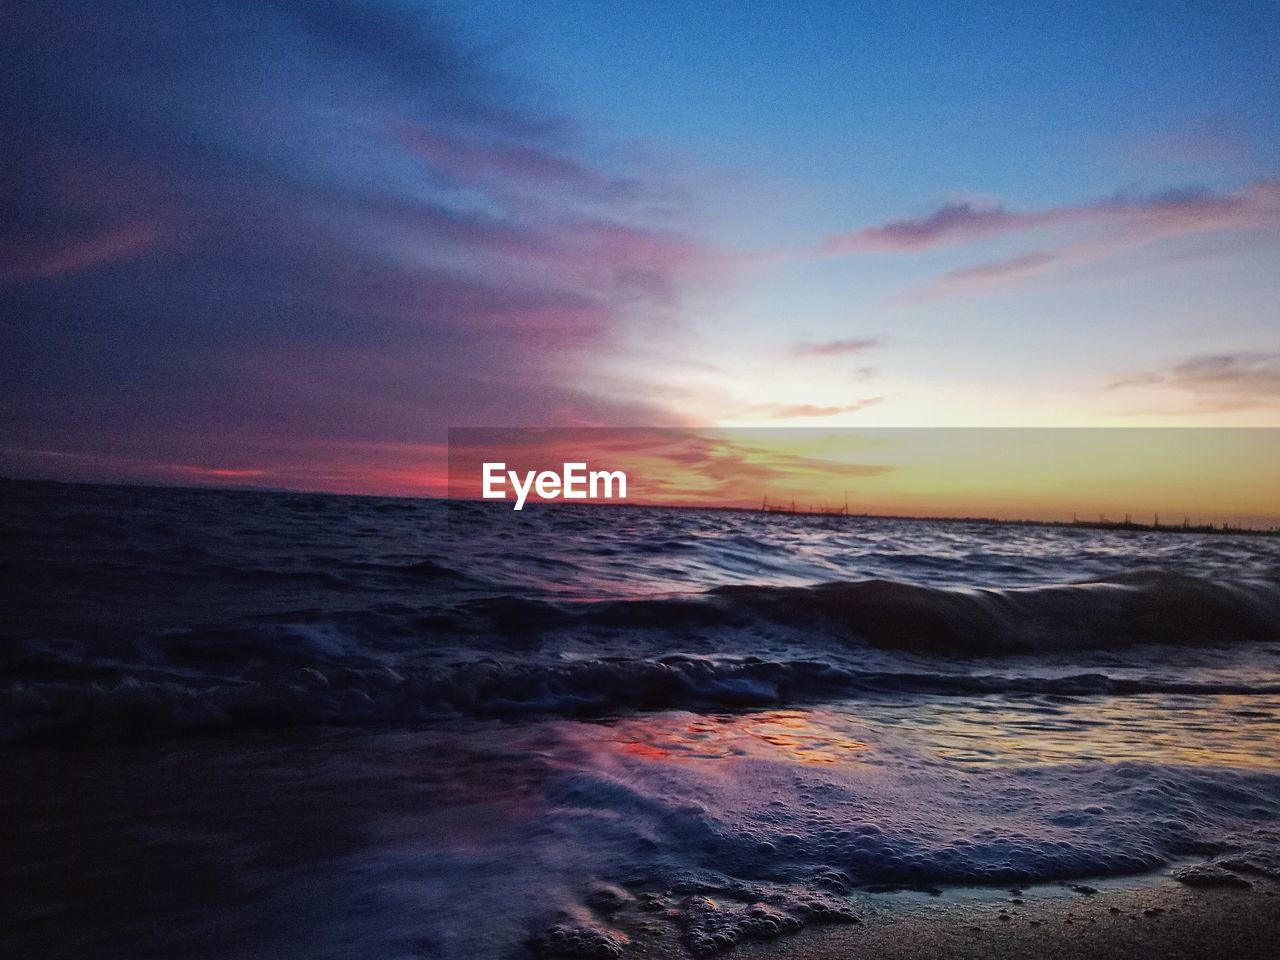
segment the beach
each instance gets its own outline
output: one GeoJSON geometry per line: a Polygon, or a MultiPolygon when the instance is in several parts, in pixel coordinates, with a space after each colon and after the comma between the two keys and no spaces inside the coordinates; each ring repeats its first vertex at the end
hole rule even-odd
{"type": "MultiPolygon", "coordinates": [[[[1280,897],[1274,882],[1247,892],[1230,889],[1191,890],[1172,882],[1157,882],[1106,886],[1098,895],[1085,897],[1054,891],[1028,891],[993,902],[991,892],[945,896],[936,904],[898,904],[879,908],[857,927],[831,927],[802,932],[790,940],[747,944],[737,948],[736,956],[831,960],[848,957],[873,956],[901,960],[940,956],[961,958],[1038,957],[1066,960],[1096,960],[1134,956],[1159,956],[1186,960],[1213,956],[1249,960],[1274,956],[1275,937],[1280,931],[1280,897]]],[[[647,953],[651,956],[682,956],[681,946],[670,944],[647,953]]]]}

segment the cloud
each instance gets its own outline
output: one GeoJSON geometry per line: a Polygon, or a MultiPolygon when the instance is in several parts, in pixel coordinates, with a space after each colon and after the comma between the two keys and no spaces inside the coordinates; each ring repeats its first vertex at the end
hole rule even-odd
{"type": "Polygon", "coordinates": [[[480,428],[449,431],[450,490],[453,496],[479,497],[481,463],[501,458],[511,469],[524,470],[547,464],[579,460],[623,470],[628,476],[628,499],[636,502],[759,506],[764,495],[796,497],[804,504],[838,496],[863,480],[883,476],[897,468],[887,463],[849,462],[847,454],[831,459],[822,454],[833,449],[848,454],[852,437],[841,429],[773,427],[742,429],[605,428],[585,430],[559,427],[543,429],[480,428]]]}
{"type": "Polygon", "coordinates": [[[71,481],[96,482],[145,482],[172,485],[211,485],[277,489],[282,488],[357,493],[380,492],[398,494],[444,493],[448,488],[443,445],[378,444],[299,440],[262,443],[252,454],[256,468],[168,462],[156,458],[149,444],[136,455],[99,454],[47,449],[0,447],[0,471],[9,474],[41,464],[43,473],[71,481]]]}
{"type": "Polygon", "coordinates": [[[632,333],[658,338],[681,326],[687,293],[716,283],[727,257],[699,238],[692,214],[661,212],[681,187],[650,171],[592,160],[610,151],[590,142],[525,79],[508,75],[502,50],[479,50],[449,24],[417,5],[349,0],[233,0],[218,4],[132,0],[117,4],[54,0],[17,5],[0,46],[21,78],[0,93],[0,128],[6,147],[0,184],[0,310],[10,319],[0,330],[1,442],[12,449],[58,449],[119,463],[226,464],[304,485],[310,467],[346,490],[357,486],[352,443],[369,450],[371,477],[387,444],[410,451],[385,476],[428,475],[413,458],[430,451],[450,424],[661,421],[669,413],[600,396],[591,372],[632,333]],[[289,450],[298,462],[282,463],[275,450],[289,450]]]}
{"type": "Polygon", "coordinates": [[[437,172],[457,184],[509,191],[515,189],[540,192],[549,189],[561,189],[579,198],[615,200],[628,198],[641,194],[652,186],[632,177],[612,176],[560,152],[523,143],[483,141],[442,135],[426,129],[414,128],[404,131],[409,145],[423,156],[437,172]]]}
{"type": "Polygon", "coordinates": [[[31,279],[49,279],[102,265],[123,262],[140,254],[157,239],[159,232],[155,224],[143,221],[132,221],[113,226],[85,238],[63,237],[49,238],[43,243],[34,237],[23,243],[10,242],[0,249],[0,283],[31,279]]]}
{"type": "Polygon", "coordinates": [[[830,237],[819,246],[819,255],[836,256],[875,253],[907,254],[1052,228],[1075,227],[1085,235],[1048,249],[1040,249],[958,269],[935,279],[910,295],[909,301],[924,300],[969,288],[1009,282],[1061,266],[1099,261],[1125,251],[1173,238],[1253,230],[1280,231],[1280,180],[1263,180],[1226,194],[1190,189],[1134,196],[1119,195],[1088,204],[1059,206],[1030,211],[1011,210],[999,205],[949,204],[922,218],[901,220],[830,237]]]}
{"type": "Polygon", "coordinates": [[[1214,230],[1280,226],[1280,181],[1258,181],[1234,193],[1216,194],[1198,190],[1169,191],[1139,196],[1120,195],[1089,204],[1052,207],[1036,211],[1013,211],[999,205],[981,206],[968,203],[946,205],[922,218],[901,220],[828,237],[821,246],[821,253],[832,256],[872,252],[911,253],[1037,229],[1072,224],[1089,224],[1146,234],[1173,235],[1214,230]]]}
{"type": "Polygon", "coordinates": [[[1010,211],[999,205],[981,206],[969,203],[948,204],[921,218],[899,220],[829,237],[822,243],[820,250],[825,255],[833,256],[874,252],[911,253],[945,245],[964,243],[1052,223],[1064,217],[1066,210],[1029,213],[1010,211]]]}
{"type": "Polygon", "coordinates": [[[1132,134],[1120,139],[1119,143],[1143,161],[1211,163],[1219,165],[1232,162],[1247,162],[1251,154],[1251,144],[1246,127],[1240,118],[1228,116],[1206,116],[1189,120],[1176,127],[1132,134]]]}
{"type": "Polygon", "coordinates": [[[1060,254],[1037,251],[950,272],[937,280],[934,285],[935,290],[958,286],[997,282],[1024,276],[1042,271],[1060,260],[1060,254]]]}
{"type": "Polygon", "coordinates": [[[817,342],[802,342],[797,344],[792,348],[792,352],[798,355],[815,357],[840,356],[861,353],[881,347],[883,342],[878,338],[846,338],[836,340],[817,342]]]}
{"type": "Polygon", "coordinates": [[[748,417],[753,417],[772,420],[810,418],[823,418],[848,413],[853,413],[882,402],[884,397],[870,397],[845,405],[826,406],[809,404],[763,404],[750,407],[747,411],[748,417]]]}
{"type": "Polygon", "coordinates": [[[1246,352],[1194,356],[1161,371],[1129,373],[1118,378],[1108,385],[1109,390],[1136,388],[1164,387],[1190,393],[1199,409],[1216,412],[1280,405],[1280,353],[1260,352],[1246,352]]]}

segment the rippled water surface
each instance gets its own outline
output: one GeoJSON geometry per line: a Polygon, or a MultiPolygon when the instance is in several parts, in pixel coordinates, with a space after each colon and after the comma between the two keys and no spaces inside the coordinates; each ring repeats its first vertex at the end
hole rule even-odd
{"type": "Polygon", "coordinates": [[[0,735],[18,786],[0,799],[9,886],[20,890],[10,947],[53,957],[128,946],[133,956],[418,956],[504,958],[569,948],[612,957],[628,942],[611,911],[648,896],[692,951],[757,935],[854,918],[877,888],[1029,882],[1148,873],[1191,859],[1234,877],[1280,876],[1280,542],[1275,538],[637,508],[497,508],[412,500],[8,483],[0,513],[0,735]],[[90,856],[97,880],[64,868],[90,856]]]}

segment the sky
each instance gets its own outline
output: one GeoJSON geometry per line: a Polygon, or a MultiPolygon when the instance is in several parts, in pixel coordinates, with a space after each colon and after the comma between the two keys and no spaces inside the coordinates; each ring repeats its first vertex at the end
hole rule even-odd
{"type": "Polygon", "coordinates": [[[0,475],[434,494],[446,488],[448,427],[1272,427],[1280,425],[1280,16],[1273,3],[979,3],[567,2],[276,0],[78,2],[9,3],[0,89],[0,475]]]}
{"type": "Polygon", "coordinates": [[[1185,524],[1280,529],[1280,429],[1203,427],[1189,428],[849,428],[772,426],[744,428],[456,428],[449,431],[449,498],[505,501],[500,510],[530,503],[566,503],[563,487],[574,482],[574,497],[600,503],[618,500],[622,484],[589,486],[592,471],[618,471],[626,477],[626,503],[806,512],[1043,521],[1122,521],[1169,526],[1185,524]]]}

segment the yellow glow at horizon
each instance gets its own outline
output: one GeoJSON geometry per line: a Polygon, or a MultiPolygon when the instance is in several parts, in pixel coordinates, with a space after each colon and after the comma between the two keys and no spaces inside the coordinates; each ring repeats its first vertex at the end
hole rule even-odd
{"type": "MultiPolygon", "coordinates": [[[[775,504],[795,499],[800,509],[842,506],[847,490],[852,511],[1068,519],[1074,511],[1083,519],[1122,519],[1125,513],[1149,522],[1157,512],[1167,524],[1203,517],[1224,520],[1280,518],[1280,430],[1216,429],[883,429],[769,429],[700,430],[698,434],[716,439],[742,463],[772,472],[763,490],[759,479],[711,483],[694,471],[681,469],[662,477],[669,501],[698,502],[700,493],[715,491],[717,501],[752,505],[770,496],[775,504]],[[885,467],[884,473],[868,475],[858,471],[868,467],[885,467]]],[[[660,457],[649,466],[662,476],[660,457]]]]}

